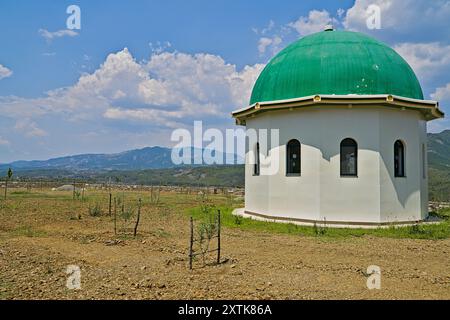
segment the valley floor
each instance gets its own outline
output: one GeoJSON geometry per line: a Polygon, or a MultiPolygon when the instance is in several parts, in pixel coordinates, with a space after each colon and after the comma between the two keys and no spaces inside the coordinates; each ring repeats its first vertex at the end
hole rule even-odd
{"type": "MultiPolygon", "coordinates": [[[[141,220],[136,239],[130,233],[134,224],[134,215],[126,222],[120,219],[116,225],[126,231],[114,236],[113,219],[107,215],[109,191],[87,193],[88,201],[73,200],[70,193],[41,192],[11,193],[9,200],[0,204],[0,299],[450,299],[450,240],[397,239],[373,236],[327,238],[224,227],[222,231],[222,264],[218,266],[204,266],[201,260],[194,261],[194,271],[188,269],[189,217],[187,211],[205,200],[196,195],[164,193],[157,205],[150,203],[149,194],[125,193],[126,203],[135,204],[139,196],[143,198],[141,220]],[[81,271],[81,290],[69,290],[66,286],[68,265],[78,265],[81,271]],[[381,267],[381,289],[369,290],[366,285],[367,269],[371,264],[381,267]],[[89,208],[101,202],[103,215],[96,217],[88,214],[89,208]]],[[[207,201],[220,205],[226,205],[227,197],[210,195],[207,201]]],[[[119,197],[122,193],[113,195],[119,197]]]]}

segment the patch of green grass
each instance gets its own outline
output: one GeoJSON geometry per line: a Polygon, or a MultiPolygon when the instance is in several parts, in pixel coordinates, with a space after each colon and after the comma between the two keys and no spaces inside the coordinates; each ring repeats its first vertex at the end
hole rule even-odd
{"type": "Polygon", "coordinates": [[[31,192],[22,190],[18,190],[20,191],[12,191],[8,194],[13,195],[27,195],[31,194],[31,192]]]}
{"type": "Polygon", "coordinates": [[[94,217],[98,217],[102,215],[102,210],[99,204],[100,203],[96,203],[93,207],[89,206],[89,208],[88,212],[90,216],[94,217]]]}
{"type": "Polygon", "coordinates": [[[28,225],[24,225],[19,227],[18,227],[11,231],[10,234],[10,235],[14,236],[37,237],[41,237],[46,236],[46,232],[45,232],[41,230],[37,230],[32,227],[28,225]]]}
{"type": "MultiPolygon", "coordinates": [[[[244,230],[305,236],[325,238],[340,238],[370,236],[396,238],[429,239],[433,240],[450,238],[450,209],[444,210],[439,213],[439,217],[444,220],[437,224],[415,225],[400,227],[393,226],[386,228],[367,229],[357,228],[332,228],[324,226],[321,224],[314,226],[302,226],[290,223],[279,223],[254,220],[247,218],[237,217],[232,215],[232,208],[226,207],[219,207],[212,210],[220,209],[222,214],[221,217],[222,226],[232,228],[238,228],[244,230]]],[[[206,218],[203,207],[197,207],[189,210],[189,214],[193,216],[195,220],[202,220],[206,218]]]]}
{"type": "Polygon", "coordinates": [[[430,215],[435,216],[442,219],[446,220],[450,220],[450,208],[446,208],[439,210],[436,212],[431,212],[430,215]]]}
{"type": "Polygon", "coordinates": [[[0,278],[0,300],[4,300],[12,298],[11,297],[11,292],[12,287],[11,283],[6,281],[6,280],[0,278]]]}
{"type": "Polygon", "coordinates": [[[157,229],[150,232],[150,233],[155,236],[161,238],[167,238],[171,236],[172,235],[164,230],[164,229],[159,228],[157,229]]]}

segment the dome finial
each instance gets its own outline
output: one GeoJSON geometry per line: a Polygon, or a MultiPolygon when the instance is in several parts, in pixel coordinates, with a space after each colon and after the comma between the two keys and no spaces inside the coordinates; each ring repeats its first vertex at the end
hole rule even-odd
{"type": "Polygon", "coordinates": [[[333,25],[331,24],[329,24],[325,26],[324,31],[333,31],[334,29],[333,25]]]}

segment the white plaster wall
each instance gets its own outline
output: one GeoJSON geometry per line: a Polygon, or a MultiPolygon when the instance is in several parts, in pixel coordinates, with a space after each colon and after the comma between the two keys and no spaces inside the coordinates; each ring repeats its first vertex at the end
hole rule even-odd
{"type": "Polygon", "coordinates": [[[380,113],[380,153],[381,157],[380,166],[380,174],[381,182],[380,186],[381,198],[381,220],[385,222],[390,221],[406,221],[421,220],[427,216],[427,182],[423,180],[422,163],[422,144],[426,142],[426,128],[425,121],[421,119],[419,112],[395,109],[387,109],[380,113]],[[393,146],[396,140],[400,140],[404,142],[405,150],[405,173],[406,177],[394,177],[394,165],[393,146]]]}
{"type": "Polygon", "coordinates": [[[350,109],[345,107],[319,106],[311,108],[277,111],[262,114],[247,120],[247,128],[260,129],[280,129],[280,144],[272,147],[271,160],[279,165],[279,170],[272,175],[253,176],[253,166],[249,164],[247,154],[246,177],[246,211],[265,215],[324,221],[381,222],[396,220],[417,220],[426,216],[426,203],[427,183],[426,179],[421,179],[421,143],[426,141],[425,123],[417,111],[404,111],[380,107],[354,107],[350,109]],[[355,139],[358,144],[358,177],[340,177],[340,142],[347,137],[355,139]],[[286,143],[295,138],[301,142],[301,177],[286,177],[285,159],[286,143]],[[406,178],[393,178],[393,144],[397,138],[406,141],[406,178]]]}
{"type": "Polygon", "coordinates": [[[427,134],[427,125],[426,120],[420,119],[418,128],[421,146],[419,146],[420,152],[419,156],[421,164],[419,170],[421,177],[421,183],[420,187],[421,197],[421,218],[424,219],[428,217],[428,204],[429,200],[428,195],[429,195],[428,184],[428,154],[427,152],[428,148],[427,143],[428,139],[427,134]]]}

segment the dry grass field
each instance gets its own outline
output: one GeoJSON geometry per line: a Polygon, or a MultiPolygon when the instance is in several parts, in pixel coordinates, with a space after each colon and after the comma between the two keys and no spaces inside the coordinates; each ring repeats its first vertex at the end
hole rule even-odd
{"type": "Polygon", "coordinates": [[[15,190],[10,191],[7,200],[0,201],[0,299],[450,299],[450,240],[448,236],[448,222],[431,228],[382,231],[353,231],[317,230],[310,228],[240,220],[230,215],[231,206],[242,206],[241,199],[231,203],[229,198],[222,195],[203,196],[163,192],[158,204],[151,204],[149,193],[112,191],[114,197],[124,200],[124,215],[118,207],[117,235],[114,234],[114,220],[108,213],[109,191],[87,191],[84,200],[72,200],[72,193],[47,190],[15,190]],[[222,263],[218,265],[204,265],[201,259],[194,260],[194,270],[188,269],[189,225],[190,213],[196,218],[196,225],[200,225],[202,204],[223,208],[222,263]],[[70,290],[66,287],[67,265],[78,265],[81,270],[81,290],[70,290]],[[381,267],[381,290],[369,290],[366,285],[367,269],[371,264],[381,267]],[[138,198],[142,198],[141,218],[136,238],[132,235],[138,198]]]}

